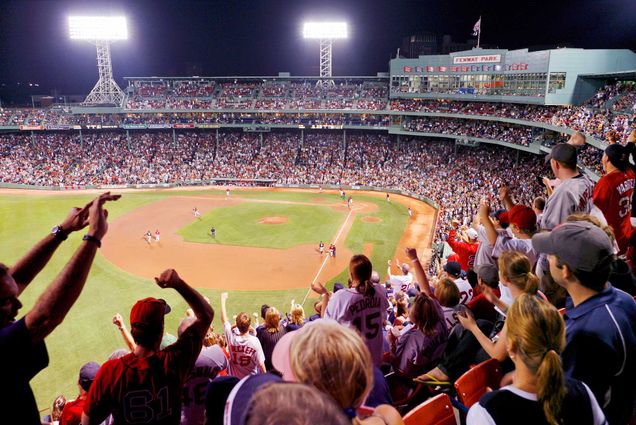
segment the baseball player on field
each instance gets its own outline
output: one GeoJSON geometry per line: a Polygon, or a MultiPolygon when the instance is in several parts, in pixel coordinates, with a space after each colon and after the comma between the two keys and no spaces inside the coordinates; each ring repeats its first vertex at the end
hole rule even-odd
{"type": "Polygon", "coordinates": [[[200,218],[201,216],[201,214],[197,207],[194,207],[193,210],[193,214],[195,218],[200,218]]]}
{"type": "Polygon", "coordinates": [[[146,230],[148,231],[144,234],[144,237],[146,241],[150,246],[152,242],[152,234],[150,230],[146,230]]]}
{"type": "Polygon", "coordinates": [[[319,246],[319,253],[322,255],[324,252],[325,245],[324,245],[323,241],[320,241],[319,246]]]}
{"type": "Polygon", "coordinates": [[[413,212],[411,208],[409,207],[408,206],[408,210],[407,210],[409,218],[412,218],[413,214],[413,212]]]}
{"type": "Polygon", "coordinates": [[[147,298],[137,301],[130,313],[131,331],[136,346],[133,352],[118,359],[110,360],[102,365],[89,391],[84,407],[83,424],[102,423],[111,413],[115,424],[151,423],[156,424],[180,424],[183,386],[202,348],[202,341],[208,330],[214,314],[210,304],[195,290],[182,280],[174,270],[168,269],[154,280],[163,289],[170,288],[176,290],[194,311],[194,321],[179,336],[175,343],[161,350],[160,345],[164,330],[164,317],[171,309],[163,299],[147,298]]]}
{"type": "Polygon", "coordinates": [[[154,234],[155,241],[158,243],[159,241],[160,243],[160,233],[159,229],[156,229],[155,233],[154,234]]]}

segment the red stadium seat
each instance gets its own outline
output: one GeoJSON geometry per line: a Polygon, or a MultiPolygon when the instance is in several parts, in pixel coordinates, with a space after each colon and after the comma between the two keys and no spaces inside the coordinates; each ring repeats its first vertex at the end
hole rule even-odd
{"type": "Polygon", "coordinates": [[[450,398],[448,394],[442,393],[431,398],[418,406],[406,415],[403,418],[405,425],[456,425],[457,423],[453,407],[450,398]]]}
{"type": "Polygon", "coordinates": [[[561,308],[558,310],[561,315],[564,315],[566,311],[566,309],[565,308],[561,308]]]}
{"type": "Polygon", "coordinates": [[[464,373],[455,383],[455,387],[458,399],[465,407],[469,408],[480,399],[482,395],[489,391],[498,389],[503,375],[502,369],[500,363],[495,359],[490,359],[481,363],[464,373]]]}

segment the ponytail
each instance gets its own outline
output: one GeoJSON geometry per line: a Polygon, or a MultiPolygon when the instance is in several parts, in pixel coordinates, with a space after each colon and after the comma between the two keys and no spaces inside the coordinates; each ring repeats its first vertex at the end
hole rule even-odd
{"type": "Polygon", "coordinates": [[[532,273],[532,266],[528,258],[522,253],[514,251],[507,251],[502,253],[498,260],[499,269],[502,273],[505,279],[519,289],[528,294],[535,295],[538,290],[540,281],[537,276],[532,273]]]}
{"type": "Polygon", "coordinates": [[[366,296],[375,296],[375,289],[372,283],[371,283],[372,267],[371,261],[364,255],[359,254],[352,257],[350,261],[349,268],[351,279],[359,284],[356,287],[357,292],[366,296]]]}
{"type": "MultiPolygon", "coordinates": [[[[559,425],[561,408],[566,392],[564,381],[564,373],[562,369],[560,355],[565,346],[565,325],[561,316],[554,306],[535,296],[527,293],[519,296],[509,308],[506,321],[507,329],[507,345],[529,369],[534,374],[536,381],[538,402],[542,408],[548,423],[552,425],[559,425]]],[[[532,275],[527,279],[530,286],[536,276],[532,275]]]]}
{"type": "Polygon", "coordinates": [[[369,280],[365,280],[365,281],[359,284],[356,288],[357,291],[365,296],[371,297],[375,295],[375,289],[373,285],[369,280]]]}
{"type": "Polygon", "coordinates": [[[547,421],[552,425],[559,425],[559,416],[562,403],[566,393],[564,382],[564,374],[561,365],[560,355],[553,349],[547,351],[537,370],[537,383],[538,391],[537,393],[538,401],[542,407],[547,421]]]}

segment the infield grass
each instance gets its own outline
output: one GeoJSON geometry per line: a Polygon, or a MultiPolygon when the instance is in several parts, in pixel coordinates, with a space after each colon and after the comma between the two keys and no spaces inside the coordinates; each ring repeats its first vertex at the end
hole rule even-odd
{"type": "Polygon", "coordinates": [[[301,244],[317,244],[321,241],[330,241],[347,214],[339,212],[329,207],[323,206],[288,204],[264,202],[244,202],[239,205],[217,208],[204,215],[201,220],[196,221],[178,231],[186,241],[193,242],[269,248],[286,249],[301,244]],[[276,224],[264,224],[260,221],[267,217],[280,217],[286,219],[286,223],[276,224]],[[214,239],[210,235],[211,225],[215,225],[216,235],[214,239]]]}
{"type": "MultiPolygon", "coordinates": [[[[150,280],[131,275],[112,265],[98,254],[82,294],[63,322],[46,340],[50,358],[49,366],[37,375],[31,382],[41,414],[49,414],[53,398],[62,393],[70,400],[77,396],[77,379],[80,366],[89,361],[104,362],[112,351],[125,346],[119,332],[111,323],[114,313],[121,313],[127,323],[131,306],[138,299],[150,296],[165,298],[173,310],[166,318],[166,331],[176,335],[176,328],[186,308],[186,304],[173,290],[161,290],[150,280]]],[[[20,258],[38,241],[49,233],[51,228],[63,221],[71,206],[81,206],[92,199],[94,195],[0,195],[0,261],[10,265],[20,258]]],[[[383,221],[367,224],[358,216],[345,242],[353,252],[363,252],[364,244],[370,242],[374,243],[371,259],[383,277],[386,270],[386,260],[392,257],[407,222],[406,209],[396,203],[387,204],[379,198],[358,196],[354,199],[376,203],[379,209],[372,214],[383,221]]],[[[277,212],[270,215],[301,214],[302,218],[297,227],[304,240],[314,242],[324,234],[325,241],[333,236],[344,215],[325,206],[288,206],[276,204],[277,212]],[[310,233],[302,233],[312,220],[319,224],[310,233]],[[278,207],[291,207],[284,214],[278,207]]],[[[284,312],[288,311],[290,299],[302,300],[307,289],[279,291],[229,291],[228,309],[230,315],[240,311],[259,312],[262,304],[273,306],[284,312]]],[[[19,317],[31,309],[40,295],[66,263],[80,242],[83,233],[79,231],[62,244],[49,263],[19,298],[23,304],[19,317]]],[[[107,205],[111,221],[125,213],[165,197],[224,193],[207,191],[193,192],[160,191],[127,193],[118,201],[107,205]]],[[[330,194],[269,192],[232,192],[236,196],[268,200],[290,200],[316,203],[323,199],[326,204],[339,200],[339,196],[330,194]]],[[[201,289],[202,293],[209,297],[216,313],[214,324],[220,330],[219,298],[221,290],[201,289]]],[[[307,316],[313,314],[311,298],[304,305],[307,316]]],[[[333,281],[346,281],[346,269],[333,281]]],[[[239,206],[245,208],[246,202],[239,206]]]]}

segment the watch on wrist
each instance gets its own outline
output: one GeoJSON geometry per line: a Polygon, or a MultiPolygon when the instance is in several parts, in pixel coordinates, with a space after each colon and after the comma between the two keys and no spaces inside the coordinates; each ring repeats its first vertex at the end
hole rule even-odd
{"type": "Polygon", "coordinates": [[[57,225],[59,226],[54,226],[51,231],[51,234],[57,239],[63,241],[67,239],[68,235],[61,225],[57,225]]]}
{"type": "Polygon", "coordinates": [[[85,236],[84,234],[83,241],[85,241],[90,242],[96,244],[99,249],[101,246],[101,240],[94,236],[87,234],[85,236]]]}

